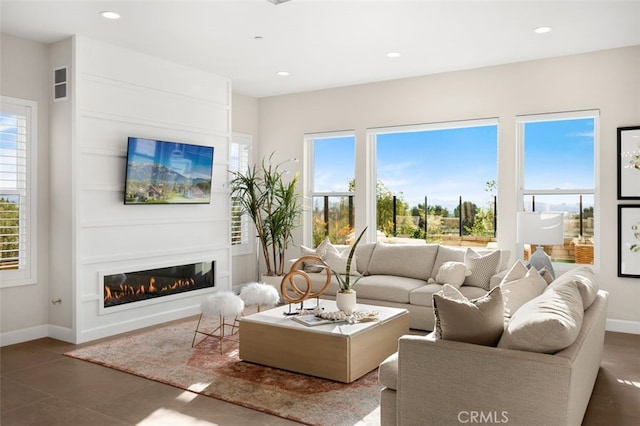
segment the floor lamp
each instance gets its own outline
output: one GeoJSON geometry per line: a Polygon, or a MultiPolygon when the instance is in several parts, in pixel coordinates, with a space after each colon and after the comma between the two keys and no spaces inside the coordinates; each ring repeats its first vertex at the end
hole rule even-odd
{"type": "Polygon", "coordinates": [[[564,215],[561,213],[546,213],[524,212],[518,212],[517,217],[517,243],[522,244],[532,244],[537,245],[537,250],[529,257],[529,264],[534,267],[539,271],[545,267],[555,279],[555,272],[552,265],[551,258],[544,252],[543,245],[559,245],[564,243],[564,215]]]}

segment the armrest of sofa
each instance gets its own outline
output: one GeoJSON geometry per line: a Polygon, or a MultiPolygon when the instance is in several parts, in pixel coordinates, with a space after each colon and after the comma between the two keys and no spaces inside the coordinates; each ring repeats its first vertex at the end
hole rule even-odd
{"type": "Polygon", "coordinates": [[[431,336],[407,336],[400,337],[398,353],[397,412],[399,425],[419,425],[427,418],[433,424],[446,424],[469,423],[472,416],[482,416],[483,423],[544,424],[566,424],[567,402],[571,371],[571,363],[568,359],[551,355],[511,350],[435,339],[431,336]]]}

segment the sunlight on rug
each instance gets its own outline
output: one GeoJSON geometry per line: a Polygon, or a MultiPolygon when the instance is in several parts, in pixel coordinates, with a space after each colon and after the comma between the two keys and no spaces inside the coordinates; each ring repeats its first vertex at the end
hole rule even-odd
{"type": "MultiPolygon", "coordinates": [[[[186,390],[310,425],[379,425],[379,398],[381,386],[378,382],[377,369],[351,384],[345,384],[239,361],[237,342],[223,341],[223,354],[220,354],[220,342],[209,337],[193,349],[191,345],[197,320],[189,320],[92,345],[66,353],[67,356],[87,361],[177,387],[186,390]]],[[[204,325],[212,330],[217,326],[217,322],[210,320],[204,325]]],[[[190,398],[186,392],[184,398],[190,398]]]]}

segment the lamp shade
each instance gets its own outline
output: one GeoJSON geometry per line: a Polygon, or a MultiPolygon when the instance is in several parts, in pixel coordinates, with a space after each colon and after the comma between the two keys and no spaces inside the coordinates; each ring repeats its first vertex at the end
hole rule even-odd
{"type": "Polygon", "coordinates": [[[523,244],[546,245],[561,245],[564,241],[564,215],[561,213],[547,213],[517,212],[517,242],[523,244]]]}

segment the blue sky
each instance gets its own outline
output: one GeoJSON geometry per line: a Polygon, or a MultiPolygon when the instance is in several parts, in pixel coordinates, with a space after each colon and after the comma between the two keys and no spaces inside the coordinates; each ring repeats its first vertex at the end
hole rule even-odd
{"type": "MultiPolygon", "coordinates": [[[[429,205],[455,206],[460,196],[479,205],[487,203],[490,196],[485,190],[486,182],[497,179],[497,125],[388,134],[379,134],[377,140],[377,177],[398,196],[402,192],[403,199],[411,206],[424,202],[424,197],[428,196],[429,205]]],[[[566,188],[593,188],[593,119],[570,120],[527,123],[525,129],[526,145],[526,184],[528,188],[545,189],[561,187],[566,188]]],[[[315,140],[315,169],[314,182],[316,191],[347,191],[347,181],[353,177],[354,159],[353,137],[315,140]]],[[[515,161],[514,158],[501,161],[515,161]]]]}

